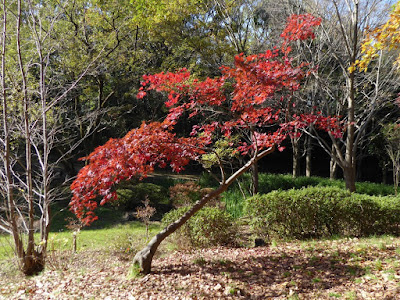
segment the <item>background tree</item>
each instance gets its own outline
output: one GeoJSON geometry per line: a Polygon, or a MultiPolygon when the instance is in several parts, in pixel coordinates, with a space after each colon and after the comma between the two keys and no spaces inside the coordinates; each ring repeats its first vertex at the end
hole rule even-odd
{"type": "Polygon", "coordinates": [[[392,163],[393,171],[393,180],[395,191],[396,196],[398,192],[399,177],[400,175],[400,128],[399,124],[393,123],[388,123],[383,126],[382,131],[383,136],[386,142],[385,148],[390,159],[392,163]]]}
{"type": "Polygon", "coordinates": [[[4,206],[5,214],[0,214],[0,225],[2,230],[13,235],[16,253],[23,274],[30,275],[40,272],[44,267],[51,220],[50,206],[59,196],[63,181],[57,174],[59,163],[68,155],[72,153],[87,135],[75,140],[66,134],[75,120],[66,118],[71,99],[68,94],[76,88],[81,79],[96,66],[96,62],[106,50],[104,46],[73,76],[64,76],[59,67],[62,60],[63,42],[69,39],[68,32],[64,32],[65,17],[63,13],[69,2],[48,1],[44,4],[40,1],[23,1],[19,0],[14,3],[3,3],[3,26],[2,78],[3,126],[2,177],[2,185],[3,199],[8,199],[4,206]],[[54,150],[62,147],[69,149],[61,154],[54,150]],[[39,236],[34,235],[34,231],[39,231],[39,236]]]}
{"type": "MultiPolygon", "coordinates": [[[[378,1],[328,1],[326,2],[310,2],[313,7],[305,7],[315,14],[323,18],[323,23],[316,34],[317,38],[311,43],[297,43],[300,58],[315,66],[319,66],[312,71],[313,76],[309,78],[307,87],[302,97],[304,103],[310,102],[310,108],[323,111],[327,114],[341,115],[348,126],[344,138],[338,139],[332,136],[326,137],[313,130],[309,132],[332,159],[331,166],[337,165],[342,169],[347,189],[355,191],[356,172],[357,164],[369,140],[368,137],[372,130],[377,124],[374,120],[385,108],[392,100],[398,85],[395,69],[391,65],[392,55],[382,55],[376,65],[367,73],[357,72],[350,68],[361,56],[361,43],[365,29],[375,24],[383,14],[386,2],[378,1]]],[[[335,173],[331,169],[331,174],[335,173]]]]}
{"type": "MultiPolygon", "coordinates": [[[[374,29],[368,33],[362,45],[362,51],[363,55],[360,60],[356,61],[356,65],[362,70],[367,71],[368,65],[375,59],[379,58],[380,54],[379,55],[380,51],[387,49],[398,49],[400,44],[400,2],[393,5],[389,18],[386,23],[374,29]]],[[[398,64],[400,63],[400,54],[395,62],[398,64]]]]}

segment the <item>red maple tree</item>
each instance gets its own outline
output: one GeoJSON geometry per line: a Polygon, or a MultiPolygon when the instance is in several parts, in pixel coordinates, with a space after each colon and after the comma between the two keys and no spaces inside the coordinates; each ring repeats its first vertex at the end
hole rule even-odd
{"type": "Polygon", "coordinates": [[[203,154],[212,153],[215,141],[222,138],[228,139],[233,135],[241,137],[230,145],[248,160],[232,174],[228,176],[224,170],[223,159],[217,157],[220,171],[219,178],[220,184],[218,188],[201,199],[181,218],[168,226],[153,238],[147,246],[135,256],[134,262],[140,265],[142,272],[150,273],[152,258],[159,244],[169,235],[182,225],[211,199],[224,191],[240,176],[261,158],[274,151],[276,147],[281,150],[280,144],[289,135],[297,133],[310,124],[338,136],[343,133],[343,127],[338,117],[325,117],[320,114],[310,115],[288,115],[287,104],[292,96],[301,86],[301,81],[309,72],[307,64],[294,65],[291,55],[290,42],[300,39],[314,38],[313,28],[319,25],[321,20],[308,14],[291,16],[285,29],[281,36],[283,40],[282,45],[264,53],[248,56],[236,55],[233,67],[221,66],[222,75],[216,78],[196,79],[185,69],[173,72],[145,75],[137,98],[144,98],[150,89],[167,95],[165,105],[170,111],[163,122],[143,123],[140,128],[134,129],[121,139],[112,139],[85,158],[89,162],[79,173],[71,187],[73,194],[70,204],[72,210],[85,224],[89,224],[97,218],[93,211],[97,206],[97,200],[101,198],[100,205],[116,199],[115,185],[124,180],[128,180],[133,177],[144,177],[156,167],[165,167],[169,165],[173,170],[179,172],[191,161],[200,161],[203,154]],[[202,120],[194,126],[189,137],[179,137],[174,131],[176,124],[183,119],[202,120]]]}

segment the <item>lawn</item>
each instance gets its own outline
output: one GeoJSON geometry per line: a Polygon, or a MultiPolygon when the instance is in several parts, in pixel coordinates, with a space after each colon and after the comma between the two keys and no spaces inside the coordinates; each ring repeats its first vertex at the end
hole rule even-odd
{"type": "MultiPolygon", "coordinates": [[[[78,233],[77,244],[77,248],[78,252],[89,250],[96,251],[112,251],[114,250],[130,252],[134,251],[133,247],[141,247],[146,241],[146,227],[140,222],[135,221],[123,224],[118,224],[111,227],[96,229],[85,228],[78,233]]],[[[62,231],[58,232],[51,232],[49,236],[49,241],[48,246],[50,251],[67,251],[72,249],[73,232],[69,231],[62,231]]],[[[10,236],[0,235],[0,261],[7,259],[9,259],[13,252],[12,247],[12,240],[10,236]]],[[[156,233],[160,228],[157,222],[150,225],[149,232],[149,236],[156,233]]]]}

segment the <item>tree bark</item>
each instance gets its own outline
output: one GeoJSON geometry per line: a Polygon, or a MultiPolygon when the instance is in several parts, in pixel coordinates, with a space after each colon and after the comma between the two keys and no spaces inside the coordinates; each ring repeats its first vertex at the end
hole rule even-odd
{"type": "Polygon", "coordinates": [[[228,188],[228,184],[221,184],[219,188],[210,193],[206,195],[200,200],[186,213],[179,219],[173,223],[169,225],[152,238],[146,247],[137,253],[134,258],[133,263],[139,265],[142,273],[147,274],[151,272],[151,265],[153,257],[158,247],[163,240],[174,232],[179,228],[198,211],[210,200],[221,194],[223,192],[228,188]]]}
{"type": "Polygon", "coordinates": [[[22,13],[21,10],[22,5],[21,0],[18,0],[17,29],[17,48],[19,68],[21,73],[23,97],[23,112],[25,143],[25,150],[26,186],[26,200],[28,204],[28,244],[25,257],[24,258],[24,264],[23,269],[27,269],[29,274],[32,263],[26,256],[34,257],[34,249],[35,245],[34,232],[34,212],[33,193],[32,170],[31,134],[29,110],[30,110],[30,105],[28,97],[27,84],[27,79],[23,63],[21,50],[20,33],[22,13]]]}
{"type": "MultiPolygon", "coordinates": [[[[332,153],[330,161],[330,180],[333,180],[337,178],[337,169],[338,165],[335,159],[334,158],[335,153],[332,153]]],[[[333,146],[332,148],[332,152],[335,152],[335,148],[333,146]]]]}
{"type": "Polygon", "coordinates": [[[142,273],[147,274],[151,272],[151,266],[154,255],[158,247],[163,240],[178,229],[207,203],[212,199],[216,197],[226,190],[234,181],[253,166],[258,160],[274,151],[275,147],[267,149],[252,157],[249,161],[226,180],[221,182],[219,187],[215,190],[207,194],[201,199],[194,204],[192,208],[188,211],[179,219],[166,227],[150,240],[147,246],[136,254],[133,260],[134,264],[139,266],[142,273]]]}
{"type": "Polygon", "coordinates": [[[14,195],[14,191],[12,179],[11,163],[10,140],[8,105],[6,79],[5,81],[6,71],[6,52],[7,30],[7,12],[6,1],[3,0],[2,4],[3,14],[2,46],[1,65],[1,78],[2,100],[2,118],[4,142],[3,162],[5,171],[5,180],[7,199],[7,218],[10,224],[16,252],[18,258],[22,258],[24,254],[23,243],[18,231],[17,218],[15,208],[14,195]]]}
{"type": "Polygon", "coordinates": [[[330,159],[330,180],[333,180],[337,178],[337,164],[335,160],[334,159],[330,159]]]}
{"type": "MultiPolygon", "coordinates": [[[[52,146],[52,140],[49,136],[49,132],[48,127],[49,125],[47,112],[49,108],[47,103],[48,99],[48,88],[46,79],[49,62],[49,52],[47,55],[44,51],[45,47],[43,44],[44,40],[42,39],[38,30],[40,27],[40,21],[36,20],[31,12],[32,20],[32,35],[36,48],[36,53],[38,57],[39,75],[38,81],[39,85],[38,88],[41,110],[41,116],[40,143],[43,145],[41,151],[36,150],[36,157],[38,158],[40,166],[41,186],[41,194],[39,198],[38,205],[41,209],[40,228],[40,242],[37,246],[37,249],[30,249],[28,246],[27,255],[33,257],[27,260],[33,266],[29,267],[36,273],[37,273],[44,269],[45,263],[45,256],[47,249],[47,245],[50,226],[50,202],[51,198],[50,193],[50,168],[49,157],[52,146]]],[[[28,1],[30,10],[33,11],[32,3],[28,1]]],[[[33,230],[33,212],[30,221],[32,224],[32,232],[33,230]]],[[[35,245],[34,238],[32,238],[32,245],[35,245]]],[[[35,149],[39,149],[36,145],[35,149]]],[[[33,206],[33,198],[32,200],[32,208],[33,206]]]]}
{"type": "Polygon", "coordinates": [[[382,169],[382,182],[383,184],[387,184],[387,169],[388,168],[384,167],[382,169]]]}
{"type": "MultiPolygon", "coordinates": [[[[346,149],[344,166],[343,171],[346,183],[346,188],[350,190],[350,192],[355,192],[356,188],[355,186],[356,174],[356,158],[355,135],[355,104],[356,82],[355,71],[351,72],[348,80],[349,90],[349,94],[347,104],[347,116],[348,120],[346,144],[346,149]]],[[[352,17],[353,25],[353,45],[351,59],[349,64],[354,65],[356,61],[358,50],[357,52],[358,38],[358,17],[359,11],[358,0],[355,0],[354,3],[355,6],[352,17]]]]}
{"type": "Polygon", "coordinates": [[[299,138],[298,138],[294,137],[296,138],[291,138],[292,146],[292,163],[293,161],[292,170],[292,174],[294,178],[300,176],[300,153],[299,138]]]}
{"type": "Polygon", "coordinates": [[[312,142],[311,137],[307,135],[306,138],[307,147],[306,152],[306,177],[311,177],[312,173],[312,142]]]}
{"type": "Polygon", "coordinates": [[[346,187],[350,192],[354,192],[356,191],[356,187],[355,183],[356,179],[356,170],[354,166],[349,166],[351,167],[347,167],[343,168],[343,173],[345,181],[346,187]]]}

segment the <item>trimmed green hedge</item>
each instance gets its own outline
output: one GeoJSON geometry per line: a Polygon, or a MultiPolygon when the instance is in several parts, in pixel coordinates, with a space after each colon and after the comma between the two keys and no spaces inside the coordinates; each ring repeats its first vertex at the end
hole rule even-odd
{"type": "MultiPolygon", "coordinates": [[[[230,244],[233,240],[234,233],[232,217],[226,212],[216,207],[204,207],[187,221],[183,226],[174,233],[175,239],[180,246],[201,247],[205,247],[230,244]]],[[[175,221],[188,211],[190,207],[181,207],[165,214],[162,220],[162,224],[165,226],[175,221]]]]}
{"type": "MultiPolygon", "coordinates": [[[[331,180],[327,178],[317,177],[298,177],[294,178],[290,175],[259,173],[259,194],[265,194],[277,190],[281,190],[300,189],[313,186],[322,187],[335,187],[345,189],[345,182],[342,180],[331,180]]],[[[238,184],[233,184],[228,191],[224,192],[221,199],[226,203],[226,207],[228,211],[235,219],[243,216],[243,204],[244,200],[243,193],[244,191],[246,197],[250,197],[249,191],[251,184],[251,179],[249,174],[245,174],[240,180],[241,189],[240,190],[238,184]]],[[[393,186],[368,182],[356,182],[357,193],[378,196],[386,196],[394,194],[393,186]]]]}
{"type": "Polygon", "coordinates": [[[351,193],[338,187],[311,187],[298,190],[276,191],[263,195],[257,195],[246,200],[244,208],[245,214],[250,217],[250,224],[257,233],[264,236],[276,235],[280,237],[293,238],[321,237],[334,235],[355,236],[366,236],[374,234],[398,234],[400,221],[400,198],[386,196],[382,197],[351,193]]]}
{"type": "MultiPolygon", "coordinates": [[[[279,190],[300,189],[305,187],[314,186],[324,187],[327,186],[332,187],[345,188],[345,182],[342,180],[330,180],[329,178],[315,177],[299,177],[293,178],[293,176],[288,174],[284,175],[280,174],[259,173],[259,194],[265,194],[275,190],[279,190]]],[[[356,182],[356,189],[357,193],[379,196],[393,195],[394,191],[393,186],[389,185],[367,182],[356,182]]]]}

